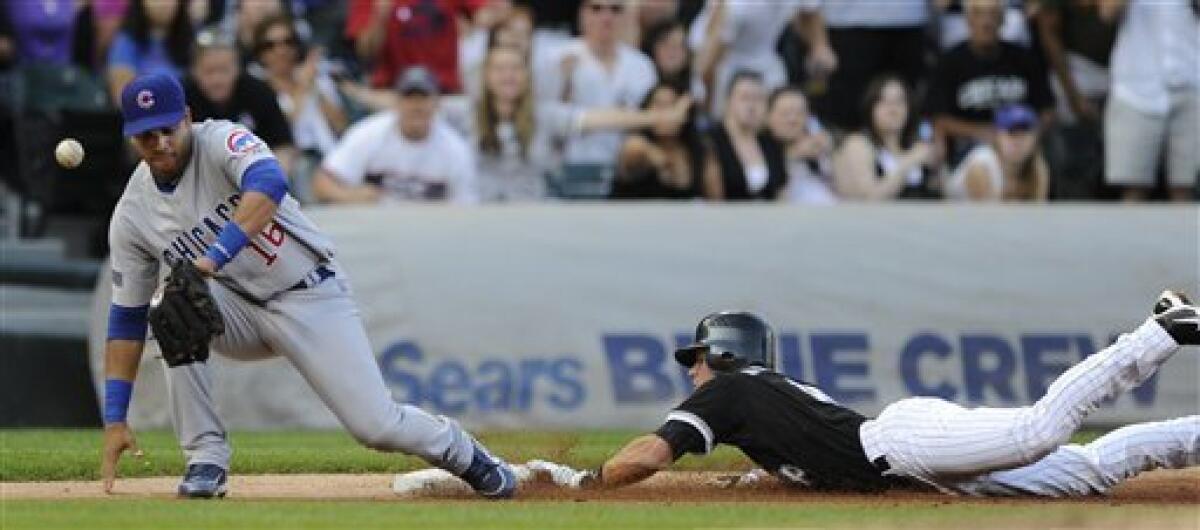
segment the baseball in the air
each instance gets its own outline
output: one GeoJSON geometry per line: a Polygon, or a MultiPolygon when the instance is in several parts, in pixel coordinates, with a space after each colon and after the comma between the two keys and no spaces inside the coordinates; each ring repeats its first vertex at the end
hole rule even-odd
{"type": "Polygon", "coordinates": [[[76,168],[82,163],[85,154],[83,146],[75,139],[68,138],[63,140],[58,143],[55,149],[55,157],[59,165],[65,168],[70,169],[76,168]]]}

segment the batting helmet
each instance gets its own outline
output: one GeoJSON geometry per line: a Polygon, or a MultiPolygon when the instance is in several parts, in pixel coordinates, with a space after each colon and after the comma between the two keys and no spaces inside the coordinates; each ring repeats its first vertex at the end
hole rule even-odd
{"type": "Polygon", "coordinates": [[[708,315],[701,320],[696,329],[694,343],[675,352],[675,359],[682,365],[690,367],[694,364],[697,355],[704,354],[709,367],[717,371],[729,371],[738,370],[751,365],[757,365],[773,370],[775,363],[775,339],[774,332],[766,321],[754,314],[747,312],[724,311],[708,315]]]}

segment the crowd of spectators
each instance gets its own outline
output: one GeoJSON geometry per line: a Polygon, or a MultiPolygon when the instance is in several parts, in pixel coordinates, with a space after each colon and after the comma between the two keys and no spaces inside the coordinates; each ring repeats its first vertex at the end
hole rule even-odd
{"type": "Polygon", "coordinates": [[[182,78],[194,119],[227,119],[245,124],[273,148],[293,181],[293,193],[304,202],[355,203],[412,201],[513,202],[584,198],[791,202],[807,204],[905,199],[987,201],[1195,199],[1200,157],[1200,0],[376,0],[11,0],[0,6],[0,70],[9,73],[32,67],[76,68],[101,80],[113,99],[135,75],[162,70],[182,78]]]}

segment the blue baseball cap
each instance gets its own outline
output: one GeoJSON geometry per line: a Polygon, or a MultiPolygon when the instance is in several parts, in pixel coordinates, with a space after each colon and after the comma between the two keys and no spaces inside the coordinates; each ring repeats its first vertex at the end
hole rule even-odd
{"type": "Polygon", "coordinates": [[[137,77],[125,86],[121,94],[121,109],[124,122],[123,135],[132,136],[151,130],[174,126],[184,118],[186,110],[186,100],[182,86],[172,75],[164,73],[153,73],[137,77]]]}
{"type": "Polygon", "coordinates": [[[1010,104],[995,110],[994,123],[997,129],[1004,131],[1027,131],[1036,128],[1038,121],[1037,115],[1029,106],[1021,104],[1010,104]]]}

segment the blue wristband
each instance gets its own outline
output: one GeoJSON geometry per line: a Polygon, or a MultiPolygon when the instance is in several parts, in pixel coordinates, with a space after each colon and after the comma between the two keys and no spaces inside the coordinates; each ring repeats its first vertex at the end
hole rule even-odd
{"type": "Polygon", "coordinates": [[[105,381],[104,411],[103,416],[105,424],[124,422],[127,416],[128,408],[130,402],[133,385],[131,381],[110,378],[105,381]]]}
{"type": "Polygon", "coordinates": [[[217,269],[220,269],[231,260],[249,243],[249,239],[239,225],[235,222],[228,222],[218,236],[217,240],[207,251],[205,255],[216,263],[217,269]]]}

